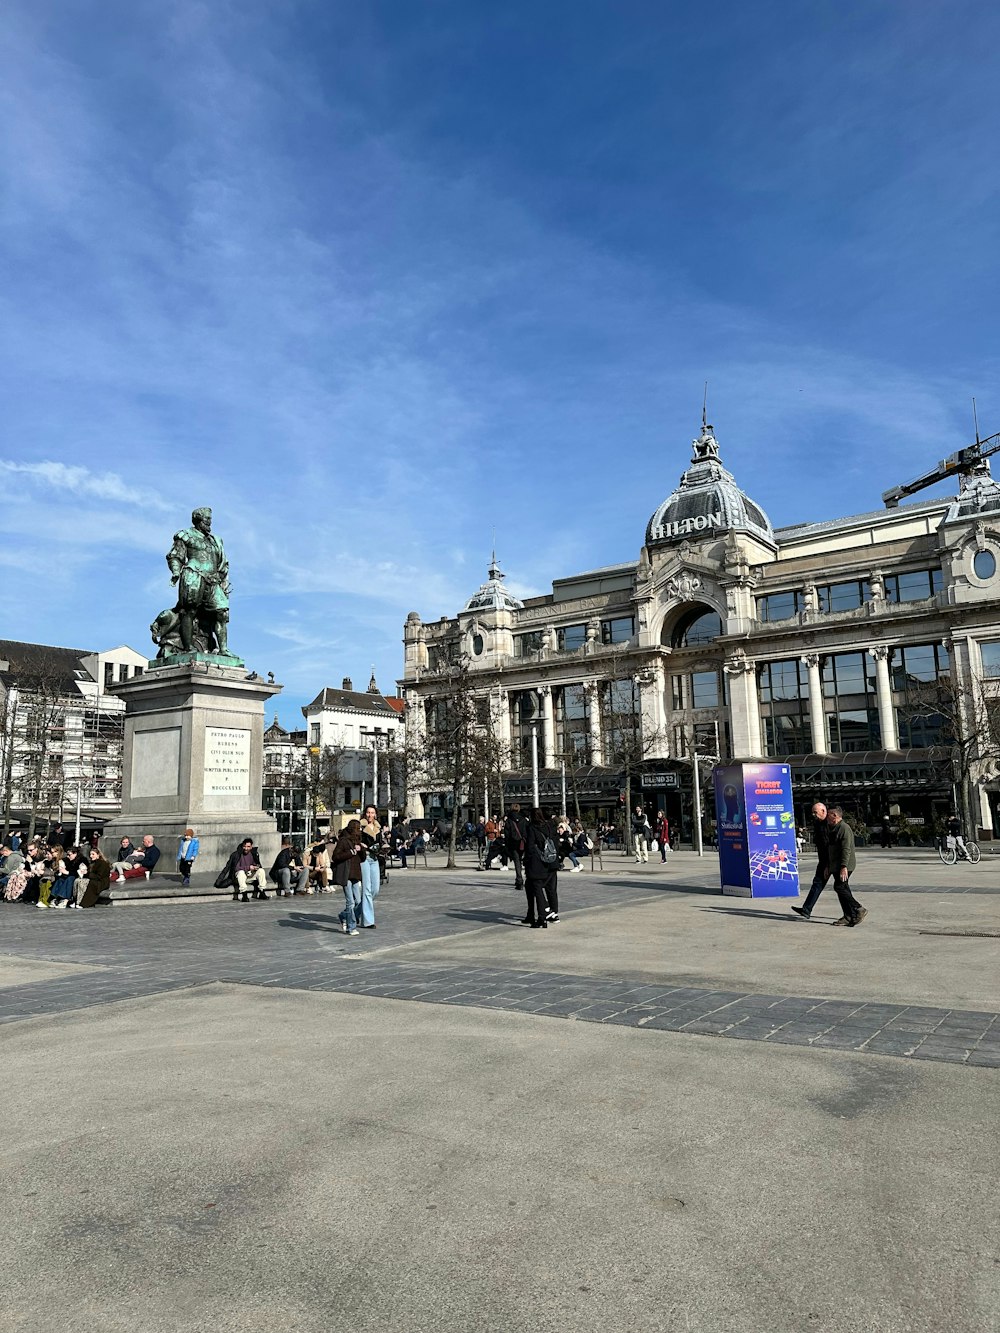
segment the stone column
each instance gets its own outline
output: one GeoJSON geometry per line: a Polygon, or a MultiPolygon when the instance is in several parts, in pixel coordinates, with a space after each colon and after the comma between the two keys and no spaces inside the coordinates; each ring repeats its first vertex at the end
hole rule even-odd
{"type": "Polygon", "coordinates": [[[737,649],[730,658],[725,661],[723,668],[729,679],[730,718],[733,758],[752,759],[762,756],[762,750],[756,668],[754,660],[746,656],[742,649],[737,649]]]}
{"type": "Polygon", "coordinates": [[[895,714],[893,708],[888,658],[890,650],[886,645],[878,645],[868,650],[876,664],[877,694],[881,736],[883,749],[892,750],[898,749],[898,741],[895,714]]]}
{"type": "Polygon", "coordinates": [[[587,692],[589,701],[589,714],[590,760],[591,764],[599,766],[603,764],[603,748],[600,706],[600,683],[595,681],[584,687],[587,692]]]}
{"type": "Polygon", "coordinates": [[[659,757],[667,752],[664,698],[664,678],[662,664],[656,662],[638,673],[635,678],[639,691],[639,701],[644,753],[649,757],[659,757]],[[652,740],[658,735],[660,739],[657,745],[652,740]]]}
{"type": "Polygon", "coordinates": [[[809,711],[813,753],[824,754],[830,753],[826,737],[826,732],[821,673],[821,656],[817,653],[808,653],[799,658],[808,668],[809,711]]]}
{"type": "Polygon", "coordinates": [[[542,716],[542,746],[541,767],[548,769],[553,768],[555,764],[555,752],[554,719],[552,690],[550,686],[544,685],[539,688],[539,693],[542,716]]]}
{"type": "Polygon", "coordinates": [[[497,692],[498,700],[497,729],[500,742],[509,749],[512,737],[511,728],[509,693],[507,688],[499,687],[497,692]]]}

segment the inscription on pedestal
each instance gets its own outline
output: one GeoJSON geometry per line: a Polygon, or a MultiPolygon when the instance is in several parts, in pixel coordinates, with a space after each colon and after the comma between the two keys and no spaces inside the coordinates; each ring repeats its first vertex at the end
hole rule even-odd
{"type": "Polygon", "coordinates": [[[230,728],[206,727],[205,732],[204,796],[229,797],[250,795],[250,766],[251,734],[249,730],[230,728]]]}

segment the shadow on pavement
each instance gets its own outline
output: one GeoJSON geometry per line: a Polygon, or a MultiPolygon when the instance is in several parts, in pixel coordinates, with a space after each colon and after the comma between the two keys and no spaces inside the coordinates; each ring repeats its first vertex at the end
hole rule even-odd
{"type": "Polygon", "coordinates": [[[726,907],[704,907],[697,910],[709,912],[743,916],[755,919],[776,920],[788,923],[797,923],[802,924],[802,919],[789,912],[782,913],[760,910],[726,907]]]}
{"type": "Polygon", "coordinates": [[[645,892],[653,893],[672,892],[706,896],[721,897],[721,891],[715,887],[684,883],[658,882],[648,882],[644,879],[616,880],[601,880],[602,886],[627,888],[634,890],[638,888],[645,892]]]}
{"type": "Polygon", "coordinates": [[[492,924],[505,924],[510,925],[519,924],[513,908],[509,911],[463,910],[449,910],[444,914],[453,919],[477,921],[492,924]]]}
{"type": "Polygon", "coordinates": [[[299,913],[291,913],[288,917],[277,921],[279,926],[285,928],[295,928],[307,930],[316,930],[342,934],[341,926],[337,918],[321,917],[299,913]]]}

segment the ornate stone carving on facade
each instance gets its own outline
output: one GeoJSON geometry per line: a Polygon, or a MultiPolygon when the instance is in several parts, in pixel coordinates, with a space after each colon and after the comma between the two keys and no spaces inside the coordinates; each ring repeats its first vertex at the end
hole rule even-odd
{"type": "Polygon", "coordinates": [[[800,655],[800,661],[809,668],[815,668],[820,666],[822,661],[821,654],[814,652],[800,655]]]}
{"type": "Polygon", "coordinates": [[[735,676],[752,673],[755,669],[756,664],[754,660],[746,654],[743,649],[737,647],[724,663],[724,670],[727,674],[735,676]]]}
{"type": "Polygon", "coordinates": [[[724,562],[727,575],[740,587],[755,587],[757,581],[745,553],[733,534],[724,552],[724,562]]]}
{"type": "Polygon", "coordinates": [[[888,659],[891,650],[888,645],[882,644],[871,646],[868,650],[870,656],[877,661],[884,661],[888,659]]]}
{"type": "Polygon", "coordinates": [[[647,548],[644,544],[641,550],[636,572],[636,588],[645,592],[653,576],[652,566],[647,548]]]}
{"type": "Polygon", "coordinates": [[[703,587],[703,581],[699,576],[687,571],[683,571],[670,577],[664,586],[663,591],[665,598],[672,600],[676,599],[684,601],[691,600],[703,587]]]}
{"type": "Polygon", "coordinates": [[[806,613],[815,614],[818,610],[818,597],[816,585],[811,582],[804,584],[803,593],[803,608],[806,613]]]}
{"type": "Polygon", "coordinates": [[[986,528],[985,523],[980,520],[975,525],[974,537],[977,551],[985,551],[987,546],[986,535],[986,528]]]}

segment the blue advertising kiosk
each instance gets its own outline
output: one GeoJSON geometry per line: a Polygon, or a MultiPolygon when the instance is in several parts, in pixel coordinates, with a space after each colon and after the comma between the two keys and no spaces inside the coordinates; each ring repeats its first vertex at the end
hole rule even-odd
{"type": "Polygon", "coordinates": [[[799,893],[797,852],[790,769],[788,765],[773,763],[733,763],[714,768],[714,782],[722,894],[749,897],[797,897],[799,893]]]}

